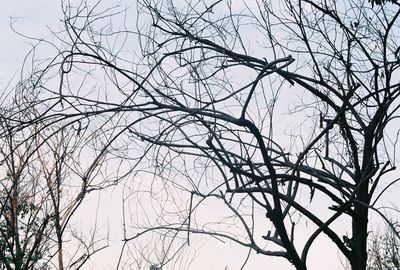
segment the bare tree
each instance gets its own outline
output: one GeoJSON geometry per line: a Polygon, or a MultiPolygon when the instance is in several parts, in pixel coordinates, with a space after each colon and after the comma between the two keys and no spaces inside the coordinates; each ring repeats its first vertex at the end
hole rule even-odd
{"type": "Polygon", "coordinates": [[[373,270],[400,269],[400,256],[399,231],[399,224],[393,221],[391,226],[386,226],[384,232],[380,233],[379,231],[375,232],[370,243],[368,251],[369,255],[368,268],[366,269],[373,270]]]}
{"type": "Polygon", "coordinates": [[[13,129],[22,130],[39,124],[47,128],[56,126],[48,140],[66,128],[74,129],[76,135],[93,142],[93,155],[82,177],[84,183],[101,161],[113,171],[112,176],[97,175],[101,183],[132,182],[133,187],[138,184],[139,174],[155,176],[144,180],[124,196],[124,212],[130,207],[129,198],[137,196],[135,203],[143,206],[145,223],[124,216],[124,247],[117,267],[121,267],[123,254],[138,237],[158,237],[161,248],[136,247],[136,251],[152,250],[154,259],[147,264],[160,268],[170,263],[196,233],[237,243],[256,253],[283,258],[293,264],[296,269],[307,269],[309,253],[316,239],[324,235],[332,241],[354,270],[365,270],[367,266],[368,220],[373,212],[388,222],[378,206],[385,193],[398,179],[394,176],[398,136],[399,82],[399,3],[375,1],[377,6],[362,0],[336,1],[299,0],[238,2],[234,1],[161,1],[143,0],[138,3],[136,23],[130,16],[130,10],[120,7],[101,7],[101,2],[91,5],[85,1],[74,7],[68,1],[63,4],[65,31],[55,35],[61,41],[55,58],[36,66],[37,83],[34,88],[23,90],[21,95],[36,96],[37,102],[30,104],[39,113],[28,121],[9,116],[13,129]],[[211,223],[198,214],[203,205],[210,200],[223,203],[231,215],[211,223]],[[313,224],[301,238],[296,232],[305,222],[313,224]],[[288,112],[291,116],[284,121],[298,122],[287,135],[288,126],[282,120],[288,112]],[[144,205],[140,190],[147,190],[151,207],[144,205]],[[347,223],[351,229],[336,228],[337,223],[347,223]],[[132,225],[141,231],[132,234],[132,225]]]}
{"type": "MultiPolygon", "coordinates": [[[[0,196],[0,268],[9,270],[30,269],[71,269],[70,266],[76,264],[74,269],[78,269],[86,262],[89,257],[104,247],[96,244],[94,240],[83,243],[91,249],[80,251],[74,256],[69,255],[65,256],[63,245],[67,236],[69,242],[73,242],[69,222],[85,196],[89,192],[90,180],[81,185],[72,183],[74,179],[79,178],[79,165],[74,159],[81,149],[81,139],[61,126],[44,127],[39,124],[33,124],[23,129],[15,128],[15,123],[6,119],[9,114],[13,114],[12,118],[28,121],[37,117],[37,111],[30,105],[35,103],[35,96],[21,96],[20,90],[30,86],[30,78],[18,84],[15,90],[15,97],[11,102],[11,106],[2,111],[3,119],[1,126],[2,131],[0,156],[2,170],[0,196]],[[87,260],[78,260],[83,254],[87,260]]],[[[81,237],[77,236],[76,241],[82,241],[81,237]]],[[[81,246],[78,242],[77,249],[81,246]]]]}

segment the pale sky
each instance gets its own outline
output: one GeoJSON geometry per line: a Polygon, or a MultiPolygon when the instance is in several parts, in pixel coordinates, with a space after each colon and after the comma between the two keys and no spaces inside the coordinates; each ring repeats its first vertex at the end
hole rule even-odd
{"type": "Polygon", "coordinates": [[[0,31],[2,38],[0,56],[0,81],[3,87],[4,84],[20,67],[26,54],[31,47],[26,40],[14,33],[9,25],[14,20],[14,28],[24,34],[34,37],[47,37],[49,32],[46,26],[50,26],[54,27],[59,21],[60,15],[60,5],[59,1],[32,0],[24,1],[0,0],[1,9],[0,10],[0,31]]]}

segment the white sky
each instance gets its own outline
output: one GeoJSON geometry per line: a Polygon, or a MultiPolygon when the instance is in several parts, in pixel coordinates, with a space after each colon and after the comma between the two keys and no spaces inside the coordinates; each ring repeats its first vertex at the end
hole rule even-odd
{"type": "Polygon", "coordinates": [[[59,1],[31,0],[26,1],[0,0],[0,31],[1,35],[0,56],[0,79],[1,87],[4,87],[4,85],[20,68],[27,51],[32,47],[23,38],[15,34],[10,27],[10,23],[13,19],[15,21],[15,29],[25,34],[37,37],[44,37],[49,33],[47,26],[54,26],[59,22],[60,12],[60,6],[59,1]]]}

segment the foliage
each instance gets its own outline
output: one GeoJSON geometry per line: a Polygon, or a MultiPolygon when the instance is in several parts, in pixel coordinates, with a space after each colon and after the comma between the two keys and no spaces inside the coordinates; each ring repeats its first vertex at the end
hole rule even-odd
{"type": "Polygon", "coordinates": [[[387,226],[385,233],[381,234],[375,232],[368,251],[369,253],[368,270],[385,270],[400,269],[400,251],[399,224],[393,221],[392,226],[387,226]]]}

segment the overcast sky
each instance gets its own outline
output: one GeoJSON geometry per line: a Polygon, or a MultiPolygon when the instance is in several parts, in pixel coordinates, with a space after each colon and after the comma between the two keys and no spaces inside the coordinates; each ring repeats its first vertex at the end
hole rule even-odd
{"type": "Polygon", "coordinates": [[[0,0],[0,31],[1,35],[0,66],[0,87],[4,89],[5,86],[14,73],[20,70],[24,58],[28,52],[32,47],[33,42],[27,40],[13,32],[10,25],[13,21],[15,30],[32,37],[38,37],[40,38],[49,36],[48,26],[54,26],[59,23],[60,13],[60,1],[33,0],[25,1],[0,0]]]}

